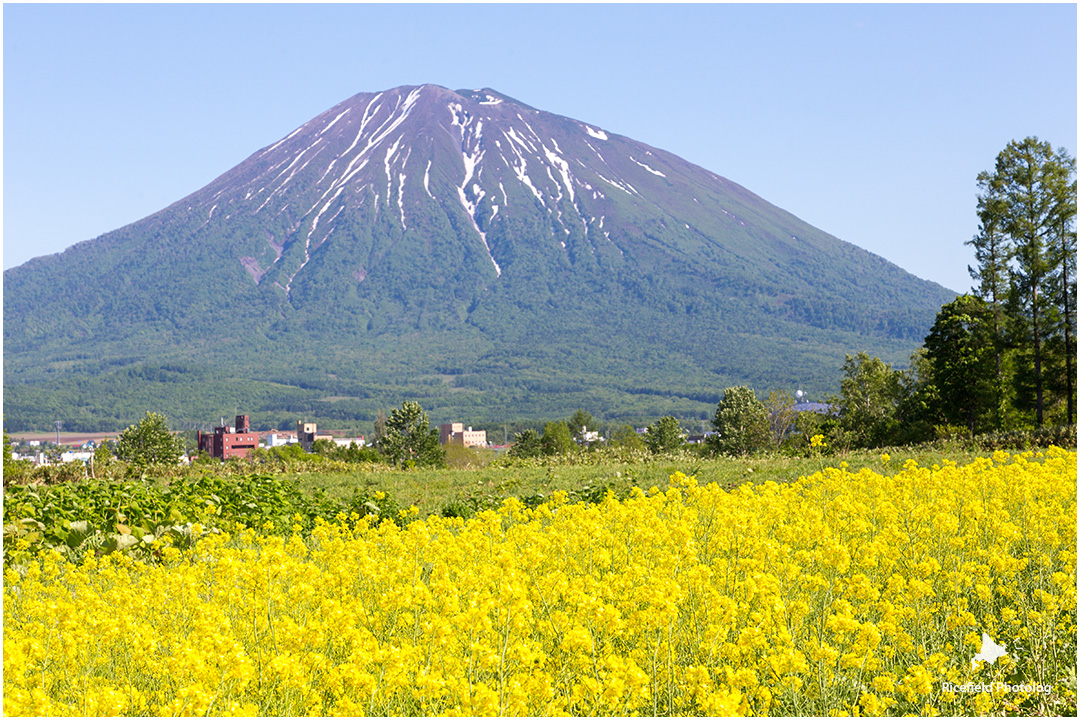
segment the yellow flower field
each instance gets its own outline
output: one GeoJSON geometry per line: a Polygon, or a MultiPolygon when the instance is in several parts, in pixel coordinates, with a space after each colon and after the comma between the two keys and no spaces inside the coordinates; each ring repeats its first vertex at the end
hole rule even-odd
{"type": "Polygon", "coordinates": [[[207,535],[190,551],[165,548],[163,561],[148,565],[115,553],[72,566],[55,554],[4,573],[4,714],[99,715],[750,715],[1070,713],[1075,707],[1076,617],[1076,453],[1053,449],[1044,453],[996,454],[968,465],[925,468],[883,456],[881,473],[831,468],[788,485],[743,486],[731,493],[677,474],[669,490],[636,491],[627,501],[571,506],[558,498],[532,511],[512,500],[469,521],[433,517],[399,526],[338,518],[305,538],[260,537],[255,531],[207,535]],[[971,661],[982,648],[984,632],[1009,653],[992,664],[971,661]]]}

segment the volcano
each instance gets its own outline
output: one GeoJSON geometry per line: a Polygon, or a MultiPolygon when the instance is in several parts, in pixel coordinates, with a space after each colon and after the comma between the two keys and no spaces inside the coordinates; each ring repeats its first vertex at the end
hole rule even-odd
{"type": "Polygon", "coordinates": [[[457,91],[428,85],[355,95],[254,154],[200,190],[145,219],[4,272],[5,414],[9,429],[49,428],[58,416],[68,429],[107,430],[133,422],[149,409],[166,413],[176,424],[204,425],[241,407],[258,425],[283,425],[301,415],[343,425],[366,423],[381,409],[416,398],[436,421],[464,418],[475,423],[560,416],[580,407],[609,420],[709,417],[726,386],[823,392],[835,389],[845,354],[862,350],[902,364],[926,334],[938,309],[955,294],[811,226],[731,181],[673,155],[596,125],[538,110],[491,89],[457,91]]]}

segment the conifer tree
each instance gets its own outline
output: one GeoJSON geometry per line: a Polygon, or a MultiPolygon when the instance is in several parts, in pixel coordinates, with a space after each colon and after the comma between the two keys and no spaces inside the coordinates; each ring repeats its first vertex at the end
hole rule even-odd
{"type": "Polygon", "coordinates": [[[1075,160],[1063,149],[1055,152],[1050,144],[1029,136],[1022,141],[1011,141],[997,157],[994,170],[978,175],[980,231],[970,243],[975,246],[978,268],[970,270],[978,283],[975,293],[989,302],[994,315],[998,372],[1003,376],[1002,348],[1013,349],[1012,380],[1020,408],[1034,412],[1036,426],[1042,426],[1049,393],[1066,402],[1068,419],[1072,420],[1075,390],[1071,379],[1075,348],[1070,347],[1075,333],[1074,287],[1075,283],[1075,160]]]}
{"type": "Polygon", "coordinates": [[[430,426],[428,416],[416,401],[405,401],[400,408],[392,411],[386,421],[384,433],[377,444],[382,455],[393,464],[406,467],[413,466],[443,466],[445,462],[445,455],[439,444],[439,429],[430,426]]]}

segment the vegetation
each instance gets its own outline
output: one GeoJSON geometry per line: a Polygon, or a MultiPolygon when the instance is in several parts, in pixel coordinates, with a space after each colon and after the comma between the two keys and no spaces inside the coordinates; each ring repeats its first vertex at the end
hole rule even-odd
{"type": "Polygon", "coordinates": [[[431,425],[420,404],[414,401],[405,401],[400,408],[392,411],[387,419],[384,432],[378,442],[378,448],[382,456],[394,465],[404,467],[427,466],[441,466],[446,462],[439,441],[439,430],[431,425]]]}
{"type": "MultiPolygon", "coordinates": [[[[1030,138],[1009,144],[992,172],[979,174],[976,290],[943,304],[923,344],[902,368],[866,350],[847,355],[823,412],[795,412],[792,396],[774,388],[763,402],[750,385],[730,386],[720,395],[685,366],[664,381],[683,382],[678,395],[664,390],[601,345],[567,348],[513,339],[517,354],[487,346],[473,375],[445,369],[395,385],[364,382],[364,359],[355,376],[282,378],[257,389],[294,413],[314,397],[341,417],[354,417],[408,386],[417,398],[375,415],[374,449],[326,442],[256,450],[243,460],[177,462],[183,444],[154,412],[95,451],[93,463],[35,467],[15,460],[4,437],[4,714],[691,715],[1076,714],[1076,453],[1075,398],[1075,161],[1030,138]],[[421,403],[463,393],[477,403],[533,404],[508,453],[440,444],[421,403]],[[569,395],[591,371],[618,377],[565,420],[535,397],[569,395]],[[615,397],[635,397],[631,411],[657,418],[642,436],[612,408],[615,397]],[[956,693],[945,686],[993,681],[1022,686],[1014,693],[956,693]],[[706,442],[686,444],[684,426],[711,417],[715,434],[706,442]],[[551,360],[567,356],[582,362],[576,370],[551,374],[551,360]],[[599,426],[588,405],[609,423],[606,442],[587,439],[599,426]],[[988,638],[1003,648],[1003,659],[980,662],[988,638]]],[[[197,365],[120,363],[108,382],[204,387],[217,403],[236,389],[197,365]]],[[[687,284],[684,297],[662,283],[621,287],[656,304],[678,296],[706,351],[711,331],[695,321],[722,316],[687,284]]],[[[574,292],[526,299],[558,308],[551,318],[585,317],[574,292]]],[[[406,336],[396,335],[384,372],[416,371],[406,336]]],[[[320,288],[299,283],[297,296],[318,303],[320,288]]],[[[449,327],[405,302],[418,323],[449,327]]],[[[850,322],[815,315],[815,327],[850,322]]],[[[386,312],[388,337],[401,316],[386,312]]],[[[447,347],[470,346],[458,335],[447,347]]],[[[488,306],[472,316],[482,326],[488,306]]]]}
{"type": "Polygon", "coordinates": [[[881,455],[877,469],[828,468],[789,484],[765,483],[731,492],[676,471],[665,486],[579,504],[559,492],[532,508],[513,499],[468,519],[399,513],[399,524],[356,515],[316,524],[307,534],[300,519],[284,530],[270,519],[257,529],[212,533],[193,523],[189,535],[167,534],[149,544],[156,562],[118,551],[66,565],[67,553],[45,553],[4,569],[5,715],[567,715],[734,716],[1076,714],[1076,454],[1054,450],[930,467],[881,455]],[[948,687],[998,682],[1016,687],[1012,692],[954,692],[948,687]],[[985,636],[1002,649],[1002,657],[987,657],[985,636]]]}
{"type": "Polygon", "coordinates": [[[684,443],[684,434],[677,419],[671,416],[666,416],[661,418],[654,424],[648,427],[645,436],[645,446],[654,454],[671,452],[680,449],[684,443]]]}
{"type": "Polygon", "coordinates": [[[544,453],[544,446],[540,434],[532,428],[528,428],[522,432],[515,435],[514,443],[509,452],[512,457],[521,458],[538,457],[544,453]]]}
{"type": "Polygon", "coordinates": [[[191,475],[166,482],[143,483],[109,479],[46,486],[10,485],[4,488],[4,564],[23,563],[45,549],[56,550],[72,561],[79,561],[89,555],[120,551],[145,559],[160,558],[161,540],[170,543],[189,542],[200,534],[192,526],[199,523],[206,531],[220,532],[242,528],[257,528],[263,531],[310,531],[318,518],[335,518],[339,513],[395,519],[399,507],[383,493],[370,492],[366,486],[356,486],[347,499],[328,498],[320,489],[302,493],[296,480],[281,474],[250,474],[226,478],[213,475],[191,475]]]}
{"type": "Polygon", "coordinates": [[[565,421],[554,421],[546,424],[543,433],[541,440],[541,445],[545,455],[557,455],[568,452],[574,446],[574,442],[569,427],[565,421]]]}
{"type": "Polygon", "coordinates": [[[612,429],[608,434],[607,442],[610,446],[615,447],[633,450],[638,449],[643,449],[645,446],[644,442],[638,434],[633,426],[629,425],[622,425],[612,429]]]}
{"type": "MultiPolygon", "coordinates": [[[[643,173],[628,157],[653,152],[667,179],[633,184],[645,203],[620,192],[579,193],[569,206],[556,183],[529,161],[542,202],[510,174],[501,190],[498,176],[511,170],[489,154],[476,216],[503,272],[498,278],[459,202],[454,179],[461,171],[461,153],[438,154],[430,168],[432,201],[422,186],[405,183],[402,196],[408,227],[373,196],[378,183],[338,196],[321,226],[296,208],[313,206],[323,191],[315,190],[332,152],[296,164],[296,176],[259,213],[261,185],[245,185],[265,169],[248,166],[160,213],[52,256],[4,272],[4,405],[9,427],[19,431],[50,428],[60,418],[68,429],[115,430],[136,422],[149,407],[169,416],[177,428],[206,428],[225,410],[244,407],[261,429],[288,427],[298,416],[317,417],[328,426],[368,429],[375,412],[414,398],[436,423],[468,416],[474,425],[521,420],[542,422],[586,407],[601,423],[646,425],[664,416],[708,421],[724,386],[802,387],[818,396],[836,390],[836,367],[853,347],[900,364],[930,326],[937,308],[956,293],[918,278],[666,153],[619,138],[602,161],[564,121],[544,114],[529,121],[531,130],[557,138],[572,168],[580,161],[611,179],[620,166],[643,173]]],[[[358,136],[337,137],[350,115],[318,141],[346,149],[358,136]]],[[[369,163],[356,179],[378,169],[369,163]]]]}
{"type": "Polygon", "coordinates": [[[746,387],[734,387],[725,390],[724,395],[717,407],[713,420],[713,426],[716,432],[712,445],[719,452],[743,454],[763,448],[767,444],[769,429],[769,418],[765,405],[758,400],[753,390],[746,387]]]}
{"type": "Polygon", "coordinates": [[[114,452],[119,459],[137,468],[143,468],[155,465],[177,465],[184,451],[183,441],[169,430],[167,420],[163,415],[148,411],[145,416],[138,424],[130,426],[119,434],[114,452]]]}
{"type": "MultiPolygon", "coordinates": [[[[969,243],[975,247],[978,266],[969,269],[977,284],[973,294],[987,303],[985,309],[966,304],[976,312],[966,336],[977,356],[992,356],[994,361],[969,359],[974,381],[1005,401],[991,412],[990,423],[1000,428],[1020,422],[1042,426],[1048,417],[1058,424],[1071,424],[1075,421],[1076,315],[1076,197],[1075,160],[1065,149],[1053,150],[1051,144],[1032,137],[1010,142],[998,156],[994,170],[980,173],[978,202],[979,232],[969,243]]],[[[933,362],[946,376],[956,359],[943,352],[933,362]]],[[[970,422],[989,411],[978,402],[967,407],[970,422]]],[[[948,321],[939,314],[939,324],[948,321]]]]}
{"type": "Polygon", "coordinates": [[[580,408],[573,413],[568,422],[568,424],[573,440],[579,443],[586,441],[585,433],[597,431],[597,424],[595,418],[588,412],[580,408]]]}

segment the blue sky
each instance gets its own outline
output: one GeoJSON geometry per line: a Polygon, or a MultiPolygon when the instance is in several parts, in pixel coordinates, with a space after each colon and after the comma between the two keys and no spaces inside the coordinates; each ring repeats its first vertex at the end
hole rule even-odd
{"type": "Polygon", "coordinates": [[[642,4],[322,5],[70,5],[4,4],[4,70],[3,265],[5,269],[126,225],[179,200],[316,115],[355,93],[429,82],[454,89],[490,87],[538,108],[572,117],[666,150],[722,175],[818,227],[958,292],[970,288],[968,240],[975,231],[975,180],[1010,140],[1034,135],[1077,154],[1077,9],[1072,3],[1043,5],[660,5],[642,4]]]}

